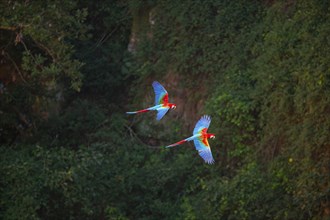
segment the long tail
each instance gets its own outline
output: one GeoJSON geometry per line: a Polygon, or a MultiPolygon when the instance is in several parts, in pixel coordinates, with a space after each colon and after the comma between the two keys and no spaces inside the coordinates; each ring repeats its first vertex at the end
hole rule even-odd
{"type": "Polygon", "coordinates": [[[188,141],[185,139],[183,140],[182,140],[173,144],[167,146],[164,148],[168,148],[176,146],[184,143],[188,141]]]}
{"type": "Polygon", "coordinates": [[[178,142],[177,142],[173,144],[167,146],[164,148],[174,147],[184,143],[188,141],[184,140],[183,140],[178,142]]]}
{"type": "Polygon", "coordinates": [[[185,139],[170,145],[169,145],[164,148],[168,148],[176,146],[184,143],[192,140],[196,137],[195,136],[191,136],[191,137],[185,139]]]}
{"type": "Polygon", "coordinates": [[[142,113],[150,111],[149,109],[145,109],[141,110],[132,112],[125,112],[128,114],[133,114],[142,113]]]}

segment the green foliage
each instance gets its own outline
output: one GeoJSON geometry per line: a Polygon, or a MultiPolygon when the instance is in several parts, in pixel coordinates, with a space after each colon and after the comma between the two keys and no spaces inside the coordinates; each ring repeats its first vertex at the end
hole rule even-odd
{"type": "MultiPolygon", "coordinates": [[[[219,186],[220,180],[210,181],[209,186],[222,188],[230,194],[225,202],[232,201],[224,211],[223,218],[252,219],[276,218],[281,219],[304,219],[322,215],[328,205],[327,198],[329,181],[311,181],[311,175],[318,175],[321,179],[329,179],[329,170],[325,164],[329,164],[329,135],[329,117],[327,117],[329,108],[329,64],[328,31],[325,27],[329,24],[329,4],[324,1],[311,1],[290,3],[279,1],[270,6],[260,2],[234,1],[224,1],[215,3],[214,1],[177,2],[159,1],[156,7],[156,13],[152,39],[146,38],[146,43],[141,46],[142,65],[148,65],[147,70],[152,73],[173,72],[184,76],[184,86],[195,88],[204,78],[208,79],[210,96],[207,101],[206,111],[213,116],[212,129],[221,136],[220,151],[229,176],[228,185],[219,186]],[[239,191],[239,196],[235,197],[232,186],[240,187],[239,181],[247,174],[244,167],[251,163],[262,163],[266,167],[271,167],[273,162],[288,167],[287,157],[294,158],[293,171],[286,169],[277,169],[280,175],[287,176],[294,173],[290,182],[281,183],[285,189],[277,192],[284,197],[286,206],[276,205],[275,195],[267,185],[281,181],[272,178],[259,168],[246,176],[248,186],[257,185],[263,193],[258,196],[247,190],[239,191]],[[255,204],[262,206],[261,210],[252,206],[255,204]],[[266,201],[272,205],[268,207],[262,204],[266,201]],[[261,197],[265,193],[269,195],[269,199],[261,197]],[[249,182],[253,177],[257,182],[249,182]]],[[[200,208],[200,202],[210,198],[211,194],[206,194],[204,198],[183,199],[187,214],[184,218],[204,218],[191,211],[191,201],[196,201],[195,209],[200,208]]],[[[215,201],[204,209],[208,218],[219,218],[220,209],[216,205],[220,201],[215,201]]]]}
{"type": "MultiPolygon", "coordinates": [[[[114,133],[109,133],[108,137],[112,142],[96,142],[87,148],[81,146],[79,150],[74,150],[62,147],[50,149],[46,147],[34,146],[24,146],[13,148],[1,148],[1,177],[0,185],[5,187],[1,189],[1,217],[7,219],[15,219],[18,213],[20,218],[75,219],[93,219],[97,218],[124,219],[140,218],[147,219],[171,219],[177,215],[177,206],[173,203],[203,170],[207,169],[207,166],[192,175],[191,171],[197,164],[191,161],[192,155],[188,153],[176,153],[177,160],[168,160],[172,156],[169,151],[158,150],[149,148],[145,145],[137,144],[135,138],[130,138],[129,134],[121,133],[121,139],[113,139],[114,133]],[[14,200],[10,199],[15,196],[14,200]]],[[[113,121],[112,128],[122,126],[117,117],[113,121]]]]}
{"type": "Polygon", "coordinates": [[[100,171],[102,167],[110,167],[109,161],[101,154],[92,150],[83,150],[76,152],[62,148],[51,150],[47,150],[41,147],[37,146],[14,151],[8,149],[1,157],[1,173],[3,177],[1,181],[1,185],[6,185],[6,191],[2,191],[3,210],[1,216],[6,219],[16,219],[18,215],[20,219],[40,218],[55,219],[89,218],[93,216],[97,219],[100,213],[99,208],[103,208],[107,207],[103,199],[108,198],[110,195],[106,193],[108,187],[112,187],[107,183],[112,177],[111,173],[106,170],[100,171]],[[16,199],[8,199],[14,197],[16,199]]]}
{"type": "Polygon", "coordinates": [[[61,114],[57,115],[53,115],[45,122],[41,125],[40,130],[36,137],[37,142],[41,144],[51,143],[51,145],[56,146],[60,146],[64,145],[75,148],[80,145],[84,145],[86,146],[90,145],[90,142],[94,133],[107,122],[106,113],[103,109],[90,102],[86,100],[81,100],[77,99],[61,114]]]}
{"type": "MultiPolygon", "coordinates": [[[[7,51],[14,57],[21,57],[22,69],[27,77],[32,76],[42,80],[46,78],[52,79],[57,78],[62,74],[72,80],[71,86],[78,91],[81,84],[81,79],[79,69],[82,64],[77,60],[72,59],[73,49],[69,41],[84,37],[86,28],[83,23],[87,14],[86,9],[77,9],[76,1],[48,1],[42,1],[24,2],[10,1],[2,3],[1,11],[2,17],[0,21],[1,26],[5,29],[12,29],[17,31],[16,42],[22,45],[22,47],[15,49],[16,54],[12,54],[12,51],[7,51]]],[[[12,39],[3,39],[2,44],[13,44],[12,39]]]]}
{"type": "Polygon", "coordinates": [[[125,81],[131,74],[126,68],[130,69],[130,56],[127,51],[127,46],[129,41],[129,37],[131,24],[131,16],[128,10],[128,6],[126,2],[118,1],[108,2],[110,1],[101,2],[97,3],[89,1],[81,1],[81,7],[85,7],[89,9],[89,13],[86,20],[90,28],[88,32],[91,38],[87,41],[75,42],[78,49],[76,56],[85,63],[84,67],[82,69],[82,73],[84,77],[82,89],[84,93],[93,94],[100,98],[105,98],[111,102],[119,101],[122,98],[124,98],[123,94],[126,90],[125,81]]]}
{"type": "Polygon", "coordinates": [[[329,217],[329,159],[330,101],[329,48],[330,2],[319,0],[297,1],[195,1],[142,1],[136,0],[95,2],[81,1],[11,1],[0,3],[0,39],[2,54],[1,61],[15,69],[20,81],[7,83],[0,93],[0,219],[6,219],[320,219],[329,217]],[[137,103],[141,106],[151,99],[141,84],[154,80],[154,75],[178,78],[177,86],[191,92],[188,97],[179,97],[186,101],[200,103],[200,97],[206,97],[204,112],[212,116],[211,128],[218,138],[210,142],[216,165],[205,165],[191,143],[169,150],[161,147],[192,132],[185,127],[185,118],[156,121],[153,113],[129,117],[123,113],[128,104],[137,103]],[[139,36],[136,51],[128,54],[127,47],[130,37],[130,29],[139,36]],[[80,94],[73,92],[71,87],[82,90],[80,94]],[[150,14],[155,24],[147,23],[150,14]],[[127,100],[128,92],[136,100],[127,100]]]}
{"type": "Polygon", "coordinates": [[[9,143],[23,136],[19,133],[33,133],[34,128],[37,126],[43,114],[46,114],[48,104],[57,102],[63,98],[63,84],[79,92],[81,85],[81,77],[80,69],[83,64],[80,60],[74,59],[73,55],[75,50],[70,42],[79,39],[83,39],[87,28],[85,24],[83,23],[87,15],[87,11],[77,7],[77,2],[73,1],[29,1],[25,2],[17,1],[4,1],[0,3],[0,30],[1,62],[4,67],[1,71],[1,75],[8,75],[0,80],[5,89],[1,96],[1,111],[3,115],[11,118],[15,118],[15,121],[11,121],[11,127],[7,125],[5,121],[0,123],[5,130],[10,129],[12,133],[17,133],[8,137],[1,136],[2,141],[9,143]]]}

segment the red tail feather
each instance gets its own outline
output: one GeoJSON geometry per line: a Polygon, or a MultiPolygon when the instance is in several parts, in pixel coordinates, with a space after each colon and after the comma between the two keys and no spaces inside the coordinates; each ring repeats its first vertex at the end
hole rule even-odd
{"type": "Polygon", "coordinates": [[[151,110],[144,109],[142,110],[136,111],[136,113],[141,113],[150,111],[151,110]]]}
{"type": "Polygon", "coordinates": [[[166,147],[171,147],[176,146],[182,144],[186,142],[186,140],[182,140],[180,141],[175,143],[168,146],[166,147]]]}

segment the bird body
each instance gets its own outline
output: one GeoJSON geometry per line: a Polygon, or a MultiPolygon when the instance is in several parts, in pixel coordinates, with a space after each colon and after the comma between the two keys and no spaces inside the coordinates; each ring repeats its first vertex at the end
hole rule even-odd
{"type": "Polygon", "coordinates": [[[157,120],[161,120],[168,111],[170,109],[175,109],[176,107],[177,106],[173,103],[169,103],[168,97],[168,93],[165,89],[159,82],[155,81],[152,84],[154,90],[155,96],[155,106],[151,107],[141,110],[130,112],[125,112],[128,114],[135,114],[147,112],[152,111],[157,111],[157,120]]]}
{"type": "Polygon", "coordinates": [[[173,144],[166,146],[166,148],[168,148],[176,146],[184,143],[190,141],[194,141],[194,144],[196,149],[199,153],[199,155],[203,158],[205,162],[209,164],[213,164],[214,160],[211,151],[208,141],[208,137],[209,138],[215,139],[215,135],[207,132],[209,126],[211,121],[210,117],[206,115],[205,115],[201,117],[201,118],[196,124],[193,132],[193,136],[190,137],[182,140],[173,144]]]}

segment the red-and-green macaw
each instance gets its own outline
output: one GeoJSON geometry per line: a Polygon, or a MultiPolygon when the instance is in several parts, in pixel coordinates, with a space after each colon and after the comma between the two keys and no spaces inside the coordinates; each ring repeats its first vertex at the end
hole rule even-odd
{"type": "Polygon", "coordinates": [[[141,110],[136,111],[132,112],[125,112],[128,114],[134,114],[146,112],[151,111],[157,111],[157,120],[158,120],[162,119],[164,115],[168,112],[169,109],[175,109],[176,107],[177,106],[173,103],[169,103],[168,98],[168,93],[165,89],[159,82],[155,81],[152,84],[154,90],[155,96],[155,106],[141,110]]]}
{"type": "Polygon", "coordinates": [[[211,120],[210,116],[205,115],[203,116],[202,116],[200,120],[197,122],[193,131],[193,136],[190,137],[170,145],[166,146],[166,148],[173,147],[184,143],[193,140],[194,142],[195,147],[199,154],[204,160],[205,162],[209,164],[213,164],[215,162],[213,158],[211,150],[208,142],[208,138],[214,139],[216,135],[209,133],[207,133],[208,128],[210,124],[211,120]]]}

